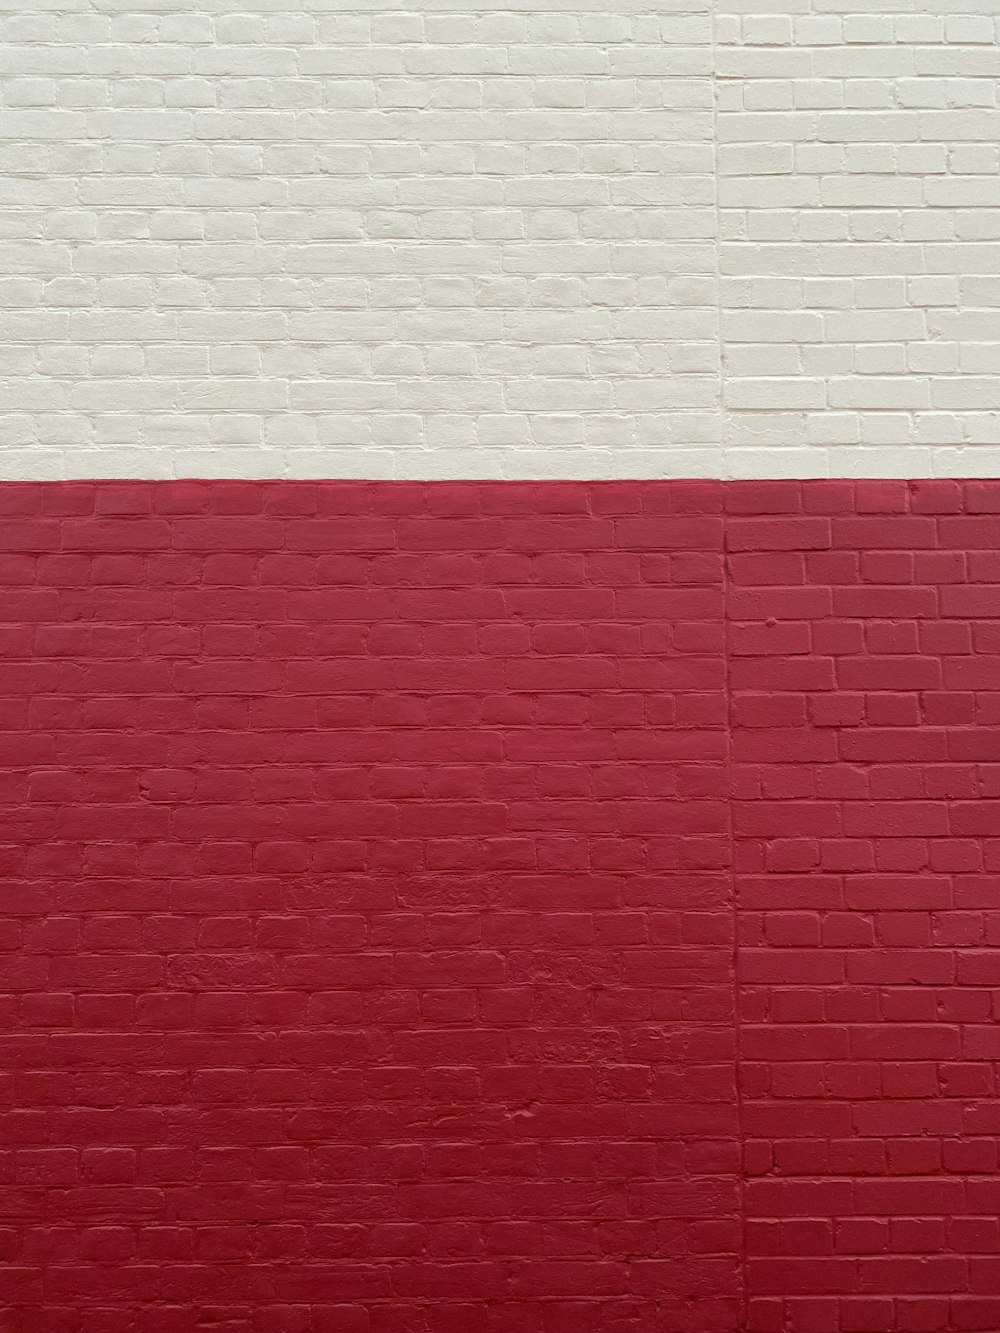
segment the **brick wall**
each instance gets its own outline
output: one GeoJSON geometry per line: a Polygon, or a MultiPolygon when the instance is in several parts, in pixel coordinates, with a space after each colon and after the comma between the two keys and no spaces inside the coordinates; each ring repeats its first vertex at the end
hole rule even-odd
{"type": "Polygon", "coordinates": [[[1000,487],[976,483],[523,485],[218,484],[11,485],[1,489],[4,951],[0,958],[4,1117],[0,1319],[5,1333],[509,1333],[738,1333],[953,1333],[999,1326],[995,1073],[996,920],[1000,487]]]}
{"type": "Polygon", "coordinates": [[[0,251],[19,276],[9,287],[9,333],[24,349],[12,364],[5,476],[584,477],[661,475],[666,452],[669,475],[716,475],[719,438],[711,28],[708,0],[477,3],[457,8],[448,0],[418,6],[251,0],[234,7],[209,0],[139,0],[126,7],[47,0],[43,10],[4,18],[9,188],[23,204],[0,251]]]}
{"type": "Polygon", "coordinates": [[[315,1333],[731,1328],[737,1312],[739,1228],[724,677],[721,492],[717,485],[670,488],[167,485],[8,488],[3,493],[6,779],[4,800],[6,1099],[4,1332],[315,1333]]]}
{"type": "Polygon", "coordinates": [[[831,476],[997,475],[998,330],[998,207],[997,12],[992,0],[868,3],[863,0],[795,0],[762,7],[759,0],[721,0],[717,32],[720,241],[728,441],[744,460],[739,476],[814,476],[816,451],[829,459],[831,476]]]}
{"type": "Polygon", "coordinates": [[[998,948],[1000,697],[1000,487],[992,484],[872,483],[740,489],[728,527],[735,858],[740,937],[742,1131],[745,1139],[749,1328],[758,1333],[873,1333],[877,1330],[993,1330],[1000,1326],[996,1084],[998,948]]]}
{"type": "Polygon", "coordinates": [[[124,477],[598,478],[1000,475],[998,336],[1000,253],[996,0],[450,0],[406,6],[346,0],[5,0],[0,18],[0,177],[3,183],[0,308],[0,477],[124,477]]]}

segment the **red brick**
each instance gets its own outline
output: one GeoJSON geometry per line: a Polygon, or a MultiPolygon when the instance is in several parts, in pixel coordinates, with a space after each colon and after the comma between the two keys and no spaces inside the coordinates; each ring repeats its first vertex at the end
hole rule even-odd
{"type": "Polygon", "coordinates": [[[738,483],[104,483],[3,486],[3,867],[8,873],[0,938],[10,1151],[4,1307],[18,1333],[192,1333],[199,1320],[228,1333],[484,1333],[696,1329],[701,1333],[947,1333],[997,1329],[995,1032],[1000,696],[998,488],[988,482],[738,483]],[[733,1024],[735,934],[742,1023],[733,1024]],[[737,1163],[743,1136],[747,1176],[741,1204],[737,1163]]]}

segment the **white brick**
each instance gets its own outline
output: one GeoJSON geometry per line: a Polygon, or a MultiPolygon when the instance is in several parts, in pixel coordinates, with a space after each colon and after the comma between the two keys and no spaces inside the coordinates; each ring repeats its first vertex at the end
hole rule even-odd
{"type": "Polygon", "coordinates": [[[457,0],[395,10],[387,0],[253,0],[235,9],[216,0],[101,0],[100,13],[73,12],[72,0],[45,0],[2,20],[0,146],[5,211],[0,216],[0,315],[10,407],[0,475],[550,476],[821,475],[999,469],[1000,235],[996,22],[994,0],[775,0],[661,1],[513,0],[508,8],[465,7],[457,0]]]}
{"type": "MultiPolygon", "coordinates": [[[[860,444],[878,446],[861,466],[899,466],[909,441],[915,469],[940,470],[916,444],[944,447],[949,439],[927,434],[931,400],[948,408],[958,440],[973,438],[971,420],[993,420],[993,383],[1000,354],[995,308],[1000,303],[995,242],[1000,239],[1000,196],[996,196],[996,28],[994,7],[964,0],[933,0],[930,13],[892,13],[901,6],[801,1],[794,22],[795,51],[810,54],[813,77],[796,77],[795,106],[819,112],[814,124],[770,114],[770,131],[753,112],[754,83],[779,76],[783,67],[746,34],[754,0],[722,0],[722,10],[743,11],[744,47],[732,36],[719,72],[720,171],[765,184],[771,179],[754,174],[752,157],[727,171],[728,144],[758,141],[776,155],[784,144],[795,151],[795,171],[822,175],[822,210],[784,206],[781,212],[746,212],[748,195],[720,193],[723,273],[743,274],[783,318],[792,313],[784,292],[766,291],[760,280],[782,271],[804,277],[796,309],[802,313],[824,309],[824,295],[809,272],[854,277],[854,291],[827,316],[822,342],[802,342],[798,375],[805,384],[826,377],[830,404],[862,408],[860,444]],[[827,341],[854,355],[856,374],[844,374],[828,356],[827,341]],[[825,162],[815,155],[821,150],[844,155],[825,162]],[[990,313],[968,307],[987,302],[990,313]],[[887,461],[882,446],[897,448],[887,461]]],[[[767,421],[789,450],[799,441],[825,446],[832,466],[847,456],[830,433],[829,413],[813,414],[796,406],[767,421]]],[[[750,323],[735,335],[724,321],[725,337],[740,337],[740,373],[765,378],[779,363],[764,354],[776,345],[754,339],[750,323]]],[[[761,458],[753,433],[739,429],[739,408],[732,410],[728,433],[734,449],[745,447],[761,458]]],[[[959,456],[952,451],[940,468],[958,468],[959,456]]]]}

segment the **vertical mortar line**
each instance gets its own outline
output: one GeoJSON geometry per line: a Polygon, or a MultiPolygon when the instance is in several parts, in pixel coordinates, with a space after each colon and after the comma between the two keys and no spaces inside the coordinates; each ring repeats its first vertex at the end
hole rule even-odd
{"type": "Polygon", "coordinates": [[[735,787],[733,689],[731,675],[731,637],[730,594],[731,590],[727,487],[723,487],[723,575],[724,676],[726,731],[726,772],[729,855],[729,873],[732,933],[731,960],[734,1053],[733,1057],[738,1167],[736,1194],[738,1230],[740,1329],[745,1328],[749,1317],[749,1297],[747,1279],[748,1256],[746,1206],[746,1156],[741,1078],[741,1026],[739,965],[740,945],[740,922],[737,889],[736,842],[734,813],[735,787]]]}
{"type": "Polygon", "coordinates": [[[709,0],[708,11],[710,30],[710,87],[712,106],[712,128],[711,161],[715,231],[714,239],[715,253],[714,273],[716,285],[715,290],[717,356],[717,387],[716,391],[718,444],[718,474],[723,480],[729,476],[725,432],[725,409],[724,398],[725,376],[722,324],[723,306],[721,288],[721,211],[719,195],[719,93],[717,73],[717,36],[718,0],[709,0]]]}
{"type": "MultiPolygon", "coordinates": [[[[723,484],[723,573],[724,682],[726,729],[726,772],[732,940],[731,959],[734,1054],[733,1058],[738,1168],[736,1187],[739,1280],[740,1328],[745,1328],[749,1317],[749,1298],[747,1282],[746,1161],[741,1084],[741,1048],[739,962],[739,919],[736,876],[736,848],[734,814],[733,709],[731,667],[729,533],[728,518],[728,487],[723,484]]],[[[715,288],[717,353],[717,416],[719,435],[719,472],[724,484],[729,475],[726,453],[724,392],[725,378],[723,333],[722,329],[721,212],[719,197],[718,136],[719,119],[717,61],[717,34],[718,0],[710,0],[709,6],[712,115],[712,174],[715,227],[715,288]]]]}

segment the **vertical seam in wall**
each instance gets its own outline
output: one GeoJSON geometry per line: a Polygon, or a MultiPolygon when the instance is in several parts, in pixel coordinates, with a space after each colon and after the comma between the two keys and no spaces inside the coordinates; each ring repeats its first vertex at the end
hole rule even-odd
{"type": "Polygon", "coordinates": [[[721,216],[719,193],[719,125],[717,71],[717,14],[718,0],[710,0],[709,8],[710,84],[712,107],[712,127],[711,168],[713,191],[715,260],[714,264],[716,319],[717,371],[717,421],[718,475],[725,480],[729,476],[725,432],[725,386],[724,346],[722,330],[721,216]]]}
{"type": "Polygon", "coordinates": [[[723,496],[723,589],[724,677],[726,729],[726,782],[728,794],[727,806],[732,943],[731,961],[734,1053],[734,1093],[737,1122],[736,1135],[738,1148],[737,1199],[739,1273],[740,1329],[745,1328],[748,1322],[746,1186],[746,1148],[743,1127],[743,1112],[741,1082],[741,1030],[739,960],[740,945],[734,810],[734,737],[733,692],[731,677],[730,572],[728,502],[723,496]]]}
{"type": "MultiPolygon", "coordinates": [[[[738,1163],[736,1189],[739,1305],[740,1309],[739,1328],[744,1329],[748,1323],[746,1188],[746,1150],[744,1137],[741,1083],[741,1055],[739,961],[739,918],[737,896],[736,851],[734,812],[733,712],[731,670],[729,531],[728,497],[723,494],[723,586],[724,674],[726,735],[726,773],[732,944],[731,960],[734,1052],[733,1057],[738,1163]]],[[[722,324],[721,213],[719,201],[717,47],[717,0],[711,0],[708,11],[711,72],[710,83],[712,102],[712,175],[715,224],[715,297],[717,317],[717,414],[720,477],[729,477],[726,454],[724,389],[725,383],[724,347],[722,324]]]]}

